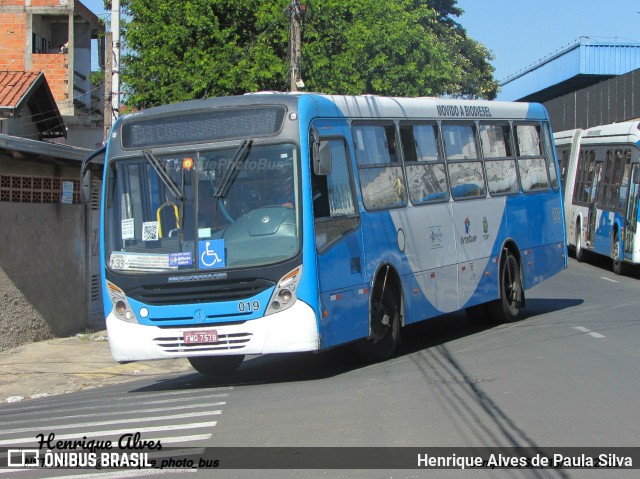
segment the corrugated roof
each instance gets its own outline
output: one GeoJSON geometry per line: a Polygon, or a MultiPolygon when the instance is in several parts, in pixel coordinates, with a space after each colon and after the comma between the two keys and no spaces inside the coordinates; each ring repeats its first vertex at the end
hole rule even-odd
{"type": "Polygon", "coordinates": [[[0,71],[0,108],[11,108],[16,109],[24,98],[31,87],[35,82],[41,73],[18,71],[0,71]]]}

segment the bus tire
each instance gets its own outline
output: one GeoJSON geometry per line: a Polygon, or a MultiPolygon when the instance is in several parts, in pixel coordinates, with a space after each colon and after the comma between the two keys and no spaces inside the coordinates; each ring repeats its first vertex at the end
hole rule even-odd
{"type": "Polygon", "coordinates": [[[582,246],[582,241],[581,226],[579,222],[576,224],[575,245],[575,257],[578,262],[583,262],[585,259],[585,254],[584,250],[582,246]]]}
{"type": "Polygon", "coordinates": [[[233,355],[229,356],[204,356],[188,357],[188,360],[194,369],[201,374],[210,377],[220,378],[232,373],[240,367],[244,359],[244,355],[233,355]]]}
{"type": "Polygon", "coordinates": [[[513,322],[518,318],[521,308],[523,300],[523,286],[518,261],[510,252],[506,252],[504,258],[501,262],[499,286],[500,294],[499,299],[489,303],[489,307],[492,319],[496,322],[502,323],[513,322]]]}
{"type": "Polygon", "coordinates": [[[395,352],[400,340],[400,308],[396,293],[390,286],[384,289],[381,298],[376,288],[372,297],[370,319],[371,335],[357,342],[356,345],[357,352],[364,361],[371,363],[378,362],[391,358],[395,352]]]}
{"type": "Polygon", "coordinates": [[[619,275],[624,274],[625,269],[625,265],[623,261],[620,256],[620,244],[618,238],[618,234],[617,229],[614,233],[612,243],[612,252],[613,270],[614,274],[619,275]]]}

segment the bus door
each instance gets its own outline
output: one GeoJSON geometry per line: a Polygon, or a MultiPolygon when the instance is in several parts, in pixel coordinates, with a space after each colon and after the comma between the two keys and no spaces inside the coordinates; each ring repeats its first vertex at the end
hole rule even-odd
{"type": "Polygon", "coordinates": [[[634,238],[637,231],[638,215],[638,204],[640,200],[640,166],[636,163],[632,165],[629,186],[629,195],[626,212],[626,220],[624,242],[624,255],[633,255],[633,248],[634,238]]]}
{"type": "Polygon", "coordinates": [[[597,229],[597,222],[598,218],[597,211],[597,205],[601,203],[600,198],[601,195],[599,186],[602,179],[603,163],[602,161],[598,161],[595,166],[594,174],[591,188],[589,196],[588,221],[586,242],[589,247],[593,249],[595,245],[595,240],[597,229]]]}
{"type": "Polygon", "coordinates": [[[330,130],[331,137],[323,137],[319,143],[320,149],[330,153],[331,161],[330,173],[319,175],[311,167],[311,180],[319,288],[321,302],[320,329],[323,349],[335,345],[366,336],[368,332],[368,300],[369,296],[364,273],[365,258],[363,253],[361,228],[354,188],[353,175],[350,164],[347,139],[348,127],[345,123],[344,131],[334,125],[330,130]]]}

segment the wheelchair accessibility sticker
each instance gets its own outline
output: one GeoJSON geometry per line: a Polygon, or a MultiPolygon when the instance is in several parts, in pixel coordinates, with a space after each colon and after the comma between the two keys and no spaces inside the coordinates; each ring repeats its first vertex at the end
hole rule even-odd
{"type": "Polygon", "coordinates": [[[225,259],[225,254],[224,239],[211,239],[204,241],[198,241],[198,251],[199,265],[200,269],[209,269],[222,268],[226,266],[225,259]]]}

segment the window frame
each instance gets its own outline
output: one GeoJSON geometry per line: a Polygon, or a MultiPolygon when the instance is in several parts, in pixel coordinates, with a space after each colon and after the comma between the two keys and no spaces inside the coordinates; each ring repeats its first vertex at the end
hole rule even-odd
{"type": "MultiPolygon", "coordinates": [[[[393,210],[407,207],[409,203],[409,196],[407,190],[407,183],[402,159],[400,138],[398,129],[396,123],[391,120],[356,120],[351,122],[350,126],[351,134],[355,156],[354,160],[358,174],[358,181],[363,207],[368,212],[393,210]],[[392,128],[394,136],[394,146],[395,162],[367,164],[360,164],[358,157],[358,139],[354,131],[360,127],[380,127],[385,128],[385,137],[388,142],[387,128],[392,128]],[[376,170],[387,169],[389,168],[399,169],[400,174],[395,177],[400,180],[402,189],[400,202],[392,205],[386,204],[379,207],[372,207],[366,203],[369,197],[365,192],[362,181],[363,176],[360,172],[376,170]]],[[[392,159],[391,150],[387,143],[387,150],[389,153],[389,159],[392,159]]]]}
{"type": "Polygon", "coordinates": [[[487,186],[487,192],[490,197],[496,197],[516,195],[522,193],[520,178],[520,174],[517,160],[513,130],[513,123],[507,120],[497,120],[493,121],[478,121],[478,134],[480,141],[480,149],[482,154],[485,171],[485,179],[487,186]],[[481,128],[484,126],[500,126],[507,127],[508,131],[508,138],[511,156],[497,156],[487,158],[484,153],[484,143],[482,139],[481,128]],[[487,170],[487,163],[509,162],[513,164],[515,175],[515,188],[513,191],[499,192],[492,192],[490,185],[489,176],[487,170]]]}
{"type": "Polygon", "coordinates": [[[406,187],[408,191],[408,198],[412,206],[419,206],[433,204],[445,203],[449,202],[452,197],[447,165],[445,158],[441,137],[441,131],[440,124],[434,120],[403,120],[399,122],[398,129],[400,133],[400,143],[403,161],[402,163],[406,181],[406,187]],[[416,201],[413,197],[410,185],[408,167],[423,166],[434,166],[441,165],[445,183],[445,190],[435,194],[444,194],[445,198],[439,198],[423,201],[416,201]],[[432,126],[435,136],[436,155],[436,160],[418,160],[417,151],[415,144],[415,137],[413,128],[420,126],[432,126]],[[403,131],[405,127],[410,127],[413,140],[414,140],[414,149],[416,160],[407,160],[407,155],[405,155],[405,146],[403,131]]]}
{"type": "Polygon", "coordinates": [[[548,161],[546,158],[546,151],[544,143],[543,123],[536,121],[513,121],[513,132],[515,152],[517,160],[519,177],[520,177],[520,188],[523,193],[528,194],[533,194],[543,192],[547,192],[552,189],[551,182],[549,175],[548,161]],[[546,186],[531,188],[525,188],[523,179],[521,162],[529,161],[542,160],[544,167],[546,182],[546,186]],[[518,127],[525,126],[536,127],[538,135],[538,144],[539,152],[537,155],[521,154],[518,127]]]}
{"type": "Polygon", "coordinates": [[[486,175],[483,159],[480,148],[480,141],[478,127],[478,123],[475,121],[461,120],[463,121],[454,121],[449,120],[440,122],[440,135],[442,139],[442,149],[447,167],[447,175],[449,179],[449,185],[450,197],[455,201],[463,201],[488,198],[488,191],[486,175]],[[454,193],[454,189],[451,172],[451,165],[465,164],[466,163],[479,163],[483,187],[481,194],[466,196],[461,196],[457,197],[454,193]],[[449,159],[447,152],[447,143],[445,137],[445,128],[449,126],[467,126],[472,128],[475,145],[475,152],[476,156],[474,158],[456,159],[449,159]]]}
{"type": "MultiPolygon", "coordinates": [[[[323,254],[336,244],[343,238],[351,234],[360,228],[361,220],[360,209],[358,199],[356,192],[356,184],[353,167],[351,154],[348,139],[341,135],[336,134],[334,135],[322,136],[320,140],[331,142],[335,141],[341,142],[344,149],[347,173],[349,181],[350,193],[354,213],[342,216],[323,216],[317,217],[313,209],[313,178],[315,175],[312,164],[310,170],[312,204],[312,211],[314,228],[315,244],[316,250],[318,254],[323,254]],[[355,220],[350,228],[344,230],[341,234],[336,236],[320,246],[318,246],[317,231],[317,224],[324,225],[346,220],[355,220]]],[[[334,160],[332,157],[332,171],[333,169],[334,160]]],[[[327,195],[329,194],[327,183],[327,195]]]]}

